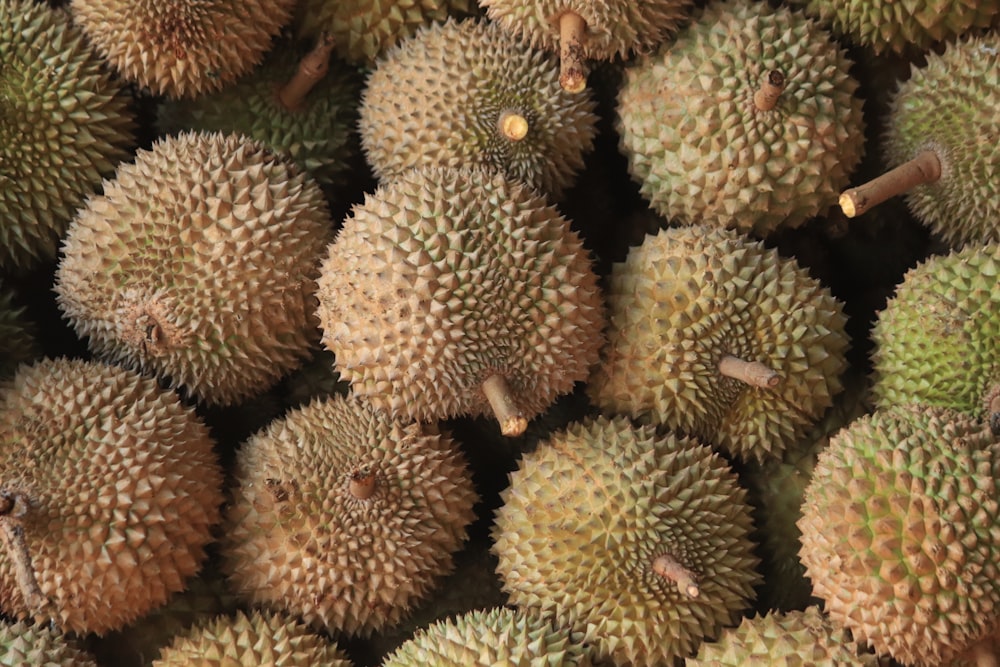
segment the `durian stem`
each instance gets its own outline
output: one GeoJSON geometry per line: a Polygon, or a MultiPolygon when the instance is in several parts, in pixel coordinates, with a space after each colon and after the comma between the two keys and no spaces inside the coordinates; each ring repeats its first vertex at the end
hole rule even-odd
{"type": "Polygon", "coordinates": [[[371,468],[364,466],[351,473],[349,485],[348,489],[352,496],[360,500],[364,500],[370,498],[374,492],[376,484],[376,474],[371,468]]]}
{"type": "Polygon", "coordinates": [[[755,92],[753,100],[756,107],[762,111],[771,111],[776,105],[779,97],[784,90],[786,81],[783,73],[779,70],[771,70],[759,89],[755,92]]]}
{"type": "Polygon", "coordinates": [[[659,555],[654,561],[652,567],[656,574],[674,582],[680,592],[692,598],[700,596],[700,588],[698,584],[697,577],[691,570],[685,567],[668,554],[659,555]]]}
{"type": "Polygon", "coordinates": [[[307,95],[326,74],[329,68],[329,63],[334,43],[332,36],[324,32],[316,47],[301,60],[294,76],[279,90],[277,95],[279,103],[288,110],[293,111],[302,107],[307,95]]]}
{"type": "Polygon", "coordinates": [[[971,648],[970,653],[976,667],[1000,667],[1000,662],[992,639],[987,638],[979,641],[971,648]]]}
{"type": "Polygon", "coordinates": [[[780,383],[781,379],[777,372],[763,364],[755,361],[749,362],[731,355],[725,355],[719,360],[718,370],[724,376],[739,380],[753,386],[767,389],[776,387],[780,383]]]}
{"type": "Polygon", "coordinates": [[[0,494],[0,537],[7,552],[14,565],[16,580],[28,609],[34,612],[40,611],[49,605],[49,601],[41,590],[35,576],[21,518],[27,510],[28,501],[23,495],[4,490],[0,494]]]}
{"type": "Polygon", "coordinates": [[[500,425],[501,433],[506,436],[518,436],[524,433],[527,427],[527,420],[522,414],[505,378],[499,374],[492,374],[482,383],[482,389],[487,398],[500,425]]]}
{"type": "Polygon", "coordinates": [[[498,118],[497,125],[499,132],[507,139],[513,141],[519,141],[525,138],[529,128],[527,120],[524,116],[513,110],[507,109],[502,112],[498,118]]]}
{"type": "Polygon", "coordinates": [[[860,215],[888,199],[908,191],[917,185],[936,182],[941,176],[941,163],[935,151],[925,150],[912,159],[860,186],[846,190],[840,195],[839,204],[845,215],[850,218],[860,215]]]}
{"type": "Polygon", "coordinates": [[[583,91],[586,85],[586,70],[583,45],[585,38],[586,22],[580,15],[572,11],[564,11],[558,18],[560,41],[560,85],[566,91],[572,93],[579,93],[583,91]]]}

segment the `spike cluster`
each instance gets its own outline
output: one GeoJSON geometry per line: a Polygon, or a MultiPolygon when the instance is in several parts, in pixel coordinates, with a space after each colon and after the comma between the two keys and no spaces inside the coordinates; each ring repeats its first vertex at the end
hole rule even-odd
{"type": "Polygon", "coordinates": [[[498,569],[512,605],[536,612],[583,633],[585,642],[594,646],[598,657],[617,665],[650,666],[667,664],[692,652],[705,636],[715,636],[722,627],[734,623],[753,597],[758,562],[748,536],[752,523],[744,493],[729,465],[709,448],[673,434],[658,436],[652,426],[634,427],[625,418],[600,419],[573,423],[522,458],[519,469],[512,474],[493,527],[494,549],[499,559],[498,569]]]}
{"type": "Polygon", "coordinates": [[[555,208],[529,188],[496,175],[476,170],[423,169],[410,171],[366,198],[345,222],[323,263],[318,292],[324,345],[336,355],[337,367],[359,397],[396,417],[426,421],[458,415],[496,415],[504,431],[517,436],[529,420],[587,376],[602,343],[603,305],[590,257],[575,232],[555,208]]]}
{"type": "Polygon", "coordinates": [[[132,116],[122,86],[111,79],[79,28],[71,23],[64,13],[30,0],[0,0],[0,220],[0,269],[24,269],[56,257],[59,241],[76,209],[101,185],[102,179],[112,173],[117,163],[126,158],[134,141],[132,116]]]}
{"type": "Polygon", "coordinates": [[[284,25],[290,21],[296,0],[170,0],[70,0],[70,9],[74,22],[80,26],[96,49],[124,79],[148,88],[152,93],[173,98],[190,97],[221,88],[251,70],[271,47],[273,39],[284,25]]]}
{"type": "Polygon", "coordinates": [[[154,381],[129,371],[93,362],[58,359],[23,367],[0,396],[0,499],[5,500],[0,519],[5,536],[20,530],[24,543],[0,549],[0,604],[3,612],[15,617],[49,621],[70,632],[99,634],[123,627],[179,591],[200,566],[222,503],[222,474],[207,427],[173,393],[160,389],[154,381]]]}
{"type": "Polygon", "coordinates": [[[0,352],[0,379],[13,375],[20,363],[29,362],[39,357],[41,352],[37,337],[36,326],[26,318],[26,309],[17,303],[17,295],[0,280],[0,339],[3,343],[3,348],[0,352]]]}
{"type": "Polygon", "coordinates": [[[463,458],[451,439],[413,423],[395,423],[352,398],[340,396],[315,401],[276,420],[245,442],[236,456],[236,486],[226,520],[222,549],[230,579],[236,591],[254,604],[287,610],[326,631],[365,636],[398,622],[408,609],[427,594],[438,577],[452,569],[452,555],[464,541],[476,498],[463,458]]]}
{"type": "Polygon", "coordinates": [[[741,457],[761,459],[778,454],[802,436],[807,428],[832,404],[832,397],[841,390],[840,375],[846,367],[847,339],[842,304],[793,260],[782,258],[777,252],[734,232],[711,227],[698,226],[664,229],[629,252],[625,262],[613,266],[608,290],[610,337],[587,390],[596,405],[608,412],[625,414],[691,434],[741,457]]]}
{"type": "Polygon", "coordinates": [[[622,149],[629,159],[629,170],[645,198],[662,215],[683,224],[703,223],[735,228],[764,237],[779,227],[796,227],[835,204],[864,151],[862,101],[855,93],[859,84],[849,75],[851,63],[829,34],[815,22],[787,9],[747,0],[711,2],[681,34],[657,53],[626,69],[626,78],[618,96],[618,127],[622,149]],[[775,97],[775,78],[782,80],[779,89],[775,97]]]}
{"type": "Polygon", "coordinates": [[[22,622],[10,623],[0,620],[0,665],[15,667],[41,666],[48,667],[98,667],[93,657],[80,648],[75,643],[48,626],[22,622]]]}
{"type": "Polygon", "coordinates": [[[360,127],[363,148],[374,173],[385,183],[411,168],[420,166],[475,167],[492,167],[556,198],[572,183],[595,139],[597,118],[590,95],[572,95],[559,88],[558,63],[550,56],[521,43],[492,23],[470,19],[429,26],[390,50],[371,74],[362,97],[360,127]],[[526,126],[520,139],[512,138],[501,129],[503,115],[515,113],[526,126]],[[420,82],[414,86],[401,82],[420,82]]]}
{"type": "Polygon", "coordinates": [[[70,226],[56,278],[57,301],[79,335],[88,337],[89,348],[103,358],[151,372],[208,404],[230,404],[264,390],[307,356],[318,335],[313,318],[315,281],[321,255],[332,236],[332,225],[321,188],[289,161],[240,134],[184,133],[159,140],[151,150],[140,150],[134,163],[123,163],[100,197],[92,198],[70,226]]]}
{"type": "Polygon", "coordinates": [[[1000,626],[1000,442],[983,423],[946,408],[907,406],[886,408],[859,419],[836,434],[820,456],[804,498],[803,515],[798,524],[802,532],[801,560],[832,621],[849,629],[855,639],[873,646],[877,652],[909,665],[928,666],[949,665],[974,644],[991,636],[1000,626]]]}

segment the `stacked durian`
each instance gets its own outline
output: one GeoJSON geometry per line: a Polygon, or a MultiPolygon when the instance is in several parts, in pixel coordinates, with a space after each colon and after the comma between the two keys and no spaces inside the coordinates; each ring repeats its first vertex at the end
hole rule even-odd
{"type": "Polygon", "coordinates": [[[533,0],[430,1],[145,0],[0,1],[0,536],[1,663],[89,664],[88,641],[98,664],[487,664],[791,664],[805,654],[816,664],[995,665],[1000,633],[998,466],[1000,421],[1000,306],[997,3],[956,0],[901,6],[881,0],[567,1],[533,0]],[[862,181],[890,168],[913,188],[888,215],[925,232],[925,244],[874,248],[883,239],[832,209],[839,199],[854,215],[890,192],[862,181]],[[841,265],[831,227],[864,258],[894,252],[888,271],[841,265]],[[755,481],[756,492],[791,495],[746,502],[755,471],[791,471],[791,483],[755,481]],[[797,596],[775,603],[779,554],[795,577],[797,596]],[[866,98],[878,80],[899,81],[875,101],[866,98]],[[871,377],[868,399],[844,375],[871,377]],[[135,639],[154,624],[175,638],[135,639]]]}

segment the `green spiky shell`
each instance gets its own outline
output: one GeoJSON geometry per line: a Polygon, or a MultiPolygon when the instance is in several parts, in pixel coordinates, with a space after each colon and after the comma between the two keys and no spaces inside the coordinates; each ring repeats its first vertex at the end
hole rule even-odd
{"type": "Polygon", "coordinates": [[[21,363],[33,361],[41,355],[41,349],[37,340],[37,331],[34,323],[27,319],[26,310],[20,303],[13,289],[8,288],[0,279],[0,339],[2,346],[0,353],[0,379],[12,376],[21,363]]]}
{"type": "Polygon", "coordinates": [[[158,122],[163,132],[174,133],[184,130],[235,132],[244,134],[278,152],[284,152],[321,184],[328,185],[336,182],[352,164],[356,151],[357,101],[361,94],[362,81],[357,71],[336,60],[330,62],[328,71],[309,93],[301,107],[290,111],[277,100],[277,93],[295,74],[304,51],[286,43],[279,43],[261,66],[235,83],[216,92],[202,95],[192,100],[168,101],[159,107],[158,122]]]}
{"type": "Polygon", "coordinates": [[[693,0],[648,0],[641,2],[625,0],[480,0],[480,5],[485,8],[490,19],[497,22],[519,39],[530,43],[533,47],[554,51],[559,51],[559,36],[558,17],[565,12],[573,12],[583,18],[587,28],[582,45],[584,57],[589,59],[608,60],[647,51],[660,45],[686,18],[693,0]]]}
{"type": "Polygon", "coordinates": [[[7,667],[98,667],[93,657],[78,647],[71,641],[47,625],[30,625],[24,622],[10,623],[0,620],[0,666],[7,667]]]}
{"type": "Polygon", "coordinates": [[[174,393],[159,388],[155,381],[127,370],[98,363],[64,359],[46,359],[21,369],[0,396],[0,491],[15,495],[14,515],[21,506],[26,545],[39,589],[50,602],[44,609],[28,609],[9,550],[0,548],[0,609],[11,616],[53,623],[68,632],[100,634],[120,628],[168,600],[202,564],[222,502],[222,474],[207,427],[174,393]]]}
{"type": "Polygon", "coordinates": [[[878,317],[872,331],[874,373],[873,393],[878,406],[918,403],[949,407],[979,417],[983,416],[983,401],[990,387],[1000,381],[1000,243],[984,246],[971,245],[945,255],[932,256],[908,272],[878,317]]]}
{"type": "Polygon", "coordinates": [[[834,32],[857,44],[869,45],[876,54],[888,51],[902,52],[909,48],[925,50],[935,42],[945,41],[977,28],[987,28],[1000,11],[1000,3],[995,0],[924,0],[920,2],[899,2],[895,0],[793,0],[793,4],[804,6],[806,12],[831,25],[834,32]]]}
{"type": "Polygon", "coordinates": [[[237,453],[236,486],[227,514],[222,549],[233,589],[254,604],[285,610],[326,631],[365,636],[398,622],[413,604],[426,596],[438,578],[453,568],[452,556],[465,539],[476,496],[462,456],[451,439],[418,424],[394,422],[351,397],[337,396],[313,401],[304,408],[293,410],[247,440],[237,453]],[[375,475],[372,496],[361,499],[351,492],[352,475],[375,475]]]}
{"type": "Polygon", "coordinates": [[[1000,144],[997,140],[1000,126],[995,110],[1000,107],[1000,31],[949,44],[943,54],[929,53],[925,67],[914,67],[910,79],[901,84],[892,101],[883,142],[887,165],[892,168],[913,158],[926,149],[934,150],[941,164],[941,178],[933,183],[918,185],[905,194],[905,199],[914,216],[952,247],[968,243],[1000,242],[1000,144]]]}
{"type": "Polygon", "coordinates": [[[290,21],[296,0],[104,0],[70,0],[69,6],[75,23],[81,27],[94,47],[124,80],[143,86],[155,94],[173,98],[192,97],[224,87],[252,69],[272,46],[272,40],[283,26],[290,21]]]}
{"type": "Polygon", "coordinates": [[[874,667],[878,664],[876,656],[869,654],[859,654],[848,633],[832,624],[816,606],[810,606],[802,611],[774,612],[752,618],[744,618],[737,628],[726,629],[717,642],[703,643],[696,658],[688,658],[685,663],[686,667],[744,667],[748,665],[765,665],[773,667],[874,667]]]}
{"type": "Polygon", "coordinates": [[[841,390],[840,374],[846,367],[847,339],[842,304],[795,262],[738,233],[709,226],[666,228],[629,251],[626,261],[613,266],[607,293],[609,316],[608,342],[587,389],[594,403],[606,412],[625,414],[690,434],[741,457],[762,459],[779,454],[802,436],[832,403],[832,397],[841,390]],[[726,355],[761,363],[777,372],[781,380],[775,388],[758,388],[721,375],[717,364],[726,355]]]}
{"type": "Polygon", "coordinates": [[[78,334],[87,338],[90,349],[101,357],[155,374],[207,404],[231,404],[267,389],[308,354],[318,335],[313,318],[315,280],[321,255],[332,236],[332,225],[321,188],[286,158],[241,135],[191,132],[159,139],[150,150],[140,150],[134,163],[123,163],[100,197],[92,198],[71,225],[55,280],[58,303],[78,334]]]}
{"type": "Polygon", "coordinates": [[[0,251],[0,269],[22,269],[55,258],[59,241],[75,211],[101,184],[102,178],[109,175],[133,143],[133,123],[126,96],[119,83],[112,81],[79,28],[71,24],[66,14],[29,0],[0,0],[0,125],[0,251]]]}
{"type": "Polygon", "coordinates": [[[152,663],[153,667],[186,667],[194,665],[201,667],[258,667],[265,665],[272,667],[352,667],[353,664],[335,643],[311,630],[304,624],[278,613],[255,611],[248,615],[241,611],[232,616],[221,616],[176,638],[171,645],[162,650],[159,657],[152,663]]]}
{"type": "Polygon", "coordinates": [[[652,426],[633,427],[625,418],[602,418],[574,423],[523,457],[518,470],[512,473],[493,527],[494,548],[499,560],[498,569],[511,603],[583,632],[585,641],[595,646],[597,656],[618,665],[643,666],[664,665],[691,653],[705,637],[714,637],[722,627],[734,623],[752,599],[758,563],[748,536],[752,522],[745,496],[728,464],[708,447],[672,434],[658,436],[652,426]],[[653,572],[654,560],[666,554],[694,573],[701,591],[696,598],[687,595],[672,581],[653,572]]]}
{"type": "Polygon", "coordinates": [[[595,106],[590,93],[574,94],[564,91],[559,84],[559,64],[553,55],[529,48],[490,22],[470,19],[428,26],[390,50],[372,72],[362,96],[359,124],[363,149],[374,172],[384,183],[417,166],[466,167],[482,166],[494,168],[558,199],[583,166],[583,156],[591,150],[596,132],[595,106]],[[496,127],[502,114],[508,110],[521,115],[528,123],[527,135],[519,141],[509,140],[496,127]]]}
{"type": "Polygon", "coordinates": [[[834,436],[821,454],[806,492],[799,527],[802,532],[801,560],[832,621],[849,629],[855,639],[905,664],[926,667],[952,664],[952,660],[974,643],[995,633],[1000,623],[1000,442],[984,424],[951,409],[925,406],[892,406],[858,419],[834,436]]]}
{"type": "Polygon", "coordinates": [[[682,224],[705,223],[734,228],[764,236],[779,227],[796,227],[834,204],[864,152],[862,100],[854,94],[859,84],[849,75],[850,62],[825,29],[799,13],[748,0],[713,1],[674,41],[629,67],[618,97],[617,127],[631,173],[644,197],[664,216],[682,224]],[[772,71],[780,71],[787,82],[773,110],[763,112],[754,105],[754,95],[772,71]]]}
{"type": "Polygon", "coordinates": [[[422,27],[431,23],[443,21],[449,16],[467,14],[475,9],[476,3],[472,0],[301,0],[297,6],[295,25],[299,36],[314,38],[325,32],[334,38],[336,54],[347,61],[364,65],[372,65],[383,54],[398,42],[412,35],[422,27]]]}
{"type": "Polygon", "coordinates": [[[580,634],[562,628],[534,613],[501,607],[487,610],[477,610],[436,622],[418,632],[383,661],[382,667],[423,667],[427,665],[438,667],[493,667],[497,665],[516,667],[546,667],[551,665],[585,667],[592,665],[589,648],[582,643],[580,634]]]}
{"type": "Polygon", "coordinates": [[[493,415],[481,386],[488,376],[504,376],[517,406],[528,420],[587,377],[602,342],[603,304],[589,253],[569,223],[546,199],[522,184],[479,170],[422,169],[410,171],[367,197],[344,223],[322,266],[318,292],[323,344],[334,353],[342,377],[351,383],[352,391],[374,406],[397,417],[428,421],[455,415],[493,415]]]}

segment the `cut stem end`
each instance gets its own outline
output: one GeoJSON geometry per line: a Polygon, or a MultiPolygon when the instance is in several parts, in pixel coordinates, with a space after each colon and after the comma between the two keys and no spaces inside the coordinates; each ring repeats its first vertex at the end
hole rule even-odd
{"type": "Polygon", "coordinates": [[[718,369],[721,374],[759,388],[770,389],[774,388],[781,382],[781,378],[776,371],[759,362],[749,362],[731,355],[726,355],[719,360],[718,369]]]}
{"type": "Polygon", "coordinates": [[[521,412],[505,378],[499,374],[493,374],[483,382],[482,389],[488,400],[501,429],[502,435],[514,437],[522,435],[527,427],[527,420],[521,412]]]}
{"type": "Polygon", "coordinates": [[[692,571],[681,564],[670,555],[664,554],[655,559],[652,566],[653,571],[658,575],[676,583],[678,590],[689,597],[696,598],[700,595],[700,589],[696,575],[692,571]]]}
{"type": "Polygon", "coordinates": [[[301,60],[293,78],[289,81],[278,91],[277,98],[280,104],[289,111],[295,111],[303,106],[307,95],[326,74],[329,68],[329,63],[334,43],[332,36],[324,32],[316,47],[301,60]]]}
{"type": "Polygon", "coordinates": [[[558,18],[560,41],[560,85],[567,92],[576,94],[582,92],[586,86],[586,70],[583,43],[585,39],[586,22],[580,15],[572,11],[565,11],[558,18]]]}
{"type": "Polygon", "coordinates": [[[372,496],[376,487],[376,476],[375,471],[366,466],[358,469],[351,473],[348,489],[351,495],[360,500],[366,500],[372,496]]]}
{"type": "Polygon", "coordinates": [[[523,115],[511,110],[505,110],[501,114],[498,120],[497,125],[499,132],[507,139],[513,141],[520,141],[526,137],[529,129],[528,121],[523,115]]]}
{"type": "Polygon", "coordinates": [[[936,182],[941,176],[941,163],[935,151],[925,150],[912,159],[860,186],[846,190],[839,196],[839,204],[845,215],[852,218],[862,214],[888,199],[908,191],[917,185],[936,182]]]}
{"type": "Polygon", "coordinates": [[[783,72],[776,70],[771,70],[768,74],[761,86],[755,93],[753,98],[754,104],[760,111],[771,111],[776,105],[778,100],[786,85],[786,80],[783,72]]]}

